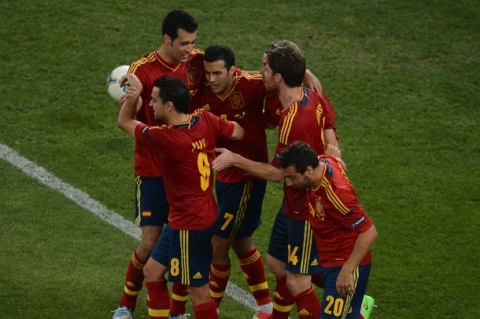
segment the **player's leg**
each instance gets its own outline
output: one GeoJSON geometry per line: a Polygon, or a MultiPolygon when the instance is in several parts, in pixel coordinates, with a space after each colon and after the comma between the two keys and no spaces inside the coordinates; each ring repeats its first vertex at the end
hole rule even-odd
{"type": "Polygon", "coordinates": [[[210,283],[209,288],[210,294],[216,304],[217,312],[219,311],[220,304],[224,296],[227,285],[230,277],[231,265],[229,254],[229,250],[232,242],[231,233],[235,228],[235,215],[238,209],[238,199],[229,194],[232,192],[236,195],[236,184],[230,183],[223,183],[216,180],[216,194],[219,207],[218,216],[215,227],[214,234],[212,238],[212,244],[213,250],[211,267],[209,275],[209,279],[210,283]]]}
{"type": "Polygon", "coordinates": [[[210,297],[209,288],[209,277],[210,267],[212,260],[212,248],[211,243],[214,226],[207,229],[197,230],[172,230],[170,256],[169,279],[172,282],[180,282],[188,286],[188,292],[193,305],[194,317],[200,319],[217,319],[218,315],[216,309],[214,300],[210,297]]]}
{"type": "Polygon", "coordinates": [[[166,226],[144,268],[145,284],[147,288],[147,304],[150,319],[167,319],[169,315],[170,305],[170,298],[165,275],[169,269],[165,266],[170,264],[170,245],[172,232],[168,225],[166,226]]]}
{"type": "Polygon", "coordinates": [[[288,319],[290,313],[294,303],[293,296],[288,288],[287,284],[285,267],[288,256],[288,243],[287,220],[282,208],[280,208],[273,225],[271,233],[266,261],[269,269],[275,276],[276,282],[273,295],[273,308],[272,319],[288,319]]]}
{"type": "Polygon", "coordinates": [[[270,313],[272,307],[262,259],[251,238],[253,233],[261,223],[260,217],[262,210],[262,204],[266,189],[266,181],[258,181],[231,183],[216,182],[216,190],[219,207],[219,214],[212,243],[213,247],[213,260],[210,275],[210,291],[218,307],[224,295],[230,274],[231,264],[228,252],[231,246],[234,249],[253,295],[257,304],[257,311],[270,313]]]}
{"type": "Polygon", "coordinates": [[[240,263],[244,276],[255,299],[257,307],[256,312],[253,318],[258,319],[270,318],[273,309],[273,305],[271,301],[269,288],[266,277],[265,268],[262,257],[253,242],[252,236],[255,231],[261,224],[261,217],[263,202],[266,190],[266,181],[261,180],[245,183],[239,183],[244,186],[236,191],[241,194],[237,212],[236,230],[231,235],[235,234],[232,241],[232,247],[240,263]]]}
{"type": "Polygon", "coordinates": [[[286,216],[288,233],[288,259],[286,265],[287,286],[292,294],[297,307],[299,319],[319,318],[320,314],[320,304],[312,285],[311,274],[316,273],[320,273],[320,268],[318,264],[318,254],[315,242],[309,221],[303,220],[293,220],[286,216]]]}
{"type": "Polygon", "coordinates": [[[355,288],[355,294],[348,295],[346,298],[341,297],[336,290],[336,283],[341,267],[335,267],[329,268],[321,267],[323,280],[325,285],[322,300],[322,310],[320,319],[333,319],[344,318],[348,319],[359,318],[360,312],[368,281],[371,265],[357,266],[353,272],[355,288]]]}
{"type": "Polygon", "coordinates": [[[232,247],[238,257],[242,271],[256,302],[256,312],[252,319],[262,319],[271,317],[273,309],[273,304],[271,300],[269,287],[267,282],[264,264],[261,256],[258,250],[255,246],[252,240],[252,237],[244,237],[235,239],[232,247]]]}
{"type": "Polygon", "coordinates": [[[170,314],[171,317],[174,318],[177,316],[182,315],[186,313],[186,304],[188,300],[188,293],[187,286],[183,284],[179,283],[172,283],[170,314]]]}
{"type": "Polygon", "coordinates": [[[136,176],[135,183],[136,196],[135,197],[135,221],[136,225],[141,226],[141,240],[139,245],[131,255],[125,278],[123,292],[119,305],[112,318],[119,319],[129,318],[135,309],[138,295],[143,285],[144,278],[143,273],[143,268],[149,257],[160,235],[163,225],[166,223],[168,214],[168,206],[162,178],[152,178],[136,176]]]}

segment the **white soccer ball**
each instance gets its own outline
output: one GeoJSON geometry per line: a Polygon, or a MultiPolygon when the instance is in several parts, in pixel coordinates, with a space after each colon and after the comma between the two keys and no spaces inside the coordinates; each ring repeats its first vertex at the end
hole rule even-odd
{"type": "Polygon", "coordinates": [[[129,70],[129,65],[124,65],[116,67],[109,75],[108,75],[106,83],[107,89],[111,97],[117,101],[121,101],[120,100],[124,93],[123,89],[120,85],[122,77],[127,74],[128,68],[129,70]]]}

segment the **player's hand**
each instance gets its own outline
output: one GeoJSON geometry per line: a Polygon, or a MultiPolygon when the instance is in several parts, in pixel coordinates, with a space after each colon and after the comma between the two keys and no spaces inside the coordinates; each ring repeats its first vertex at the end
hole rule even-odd
{"type": "Polygon", "coordinates": [[[353,294],[355,293],[355,289],[353,277],[353,273],[346,270],[342,268],[338,275],[336,283],[336,289],[339,294],[344,298],[346,298],[348,294],[353,294]]]}
{"type": "Polygon", "coordinates": [[[141,82],[135,74],[129,73],[122,77],[122,79],[120,85],[123,86],[127,85],[128,87],[124,95],[125,98],[138,98],[143,90],[143,86],[141,82]]]}
{"type": "Polygon", "coordinates": [[[219,153],[213,161],[212,164],[212,169],[215,171],[220,171],[229,167],[233,166],[234,157],[234,153],[225,148],[215,148],[215,152],[219,153]]]}
{"type": "Polygon", "coordinates": [[[311,71],[307,69],[304,76],[303,82],[304,86],[314,91],[320,95],[321,93],[322,95],[322,86],[319,80],[311,71]]]}

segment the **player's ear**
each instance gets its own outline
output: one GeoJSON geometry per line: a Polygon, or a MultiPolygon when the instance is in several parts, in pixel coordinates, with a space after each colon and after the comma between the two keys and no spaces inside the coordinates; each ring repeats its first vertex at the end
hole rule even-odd
{"type": "Polygon", "coordinates": [[[312,176],[314,171],[314,168],[311,166],[307,166],[306,170],[306,174],[309,176],[312,176]]]}
{"type": "Polygon", "coordinates": [[[173,102],[169,101],[168,100],[165,104],[166,110],[168,112],[170,112],[174,110],[175,108],[173,102]]]}
{"type": "Polygon", "coordinates": [[[276,73],[274,76],[277,83],[281,83],[283,80],[283,78],[281,74],[280,73],[276,73]]]}
{"type": "Polygon", "coordinates": [[[172,43],[171,38],[168,34],[164,34],[163,37],[163,42],[166,44],[170,44],[172,43]]]}

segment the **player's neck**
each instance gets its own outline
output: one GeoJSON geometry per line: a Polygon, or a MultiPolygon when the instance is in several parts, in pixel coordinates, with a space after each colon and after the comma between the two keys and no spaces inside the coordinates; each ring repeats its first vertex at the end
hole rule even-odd
{"type": "Polygon", "coordinates": [[[236,76],[235,74],[230,78],[230,82],[229,84],[226,88],[226,89],[222,91],[223,92],[216,94],[222,99],[231,93],[236,83],[236,76]]]}
{"type": "Polygon", "coordinates": [[[311,188],[314,190],[319,189],[317,188],[321,185],[324,174],[325,174],[326,166],[324,163],[320,162],[319,161],[319,166],[316,168],[314,170],[312,180],[313,178],[313,182],[311,188]]]}
{"type": "Polygon", "coordinates": [[[302,87],[289,87],[285,85],[279,91],[279,98],[282,104],[283,108],[289,107],[292,104],[297,101],[301,99],[303,93],[302,91],[302,87]]]}
{"type": "Polygon", "coordinates": [[[166,124],[169,126],[176,125],[188,122],[190,118],[190,116],[189,114],[181,113],[171,113],[169,117],[165,119],[166,124]]]}
{"type": "Polygon", "coordinates": [[[169,54],[165,44],[162,44],[159,49],[156,50],[156,52],[164,62],[171,64],[179,63],[174,58],[169,55],[171,54],[169,54]]]}

